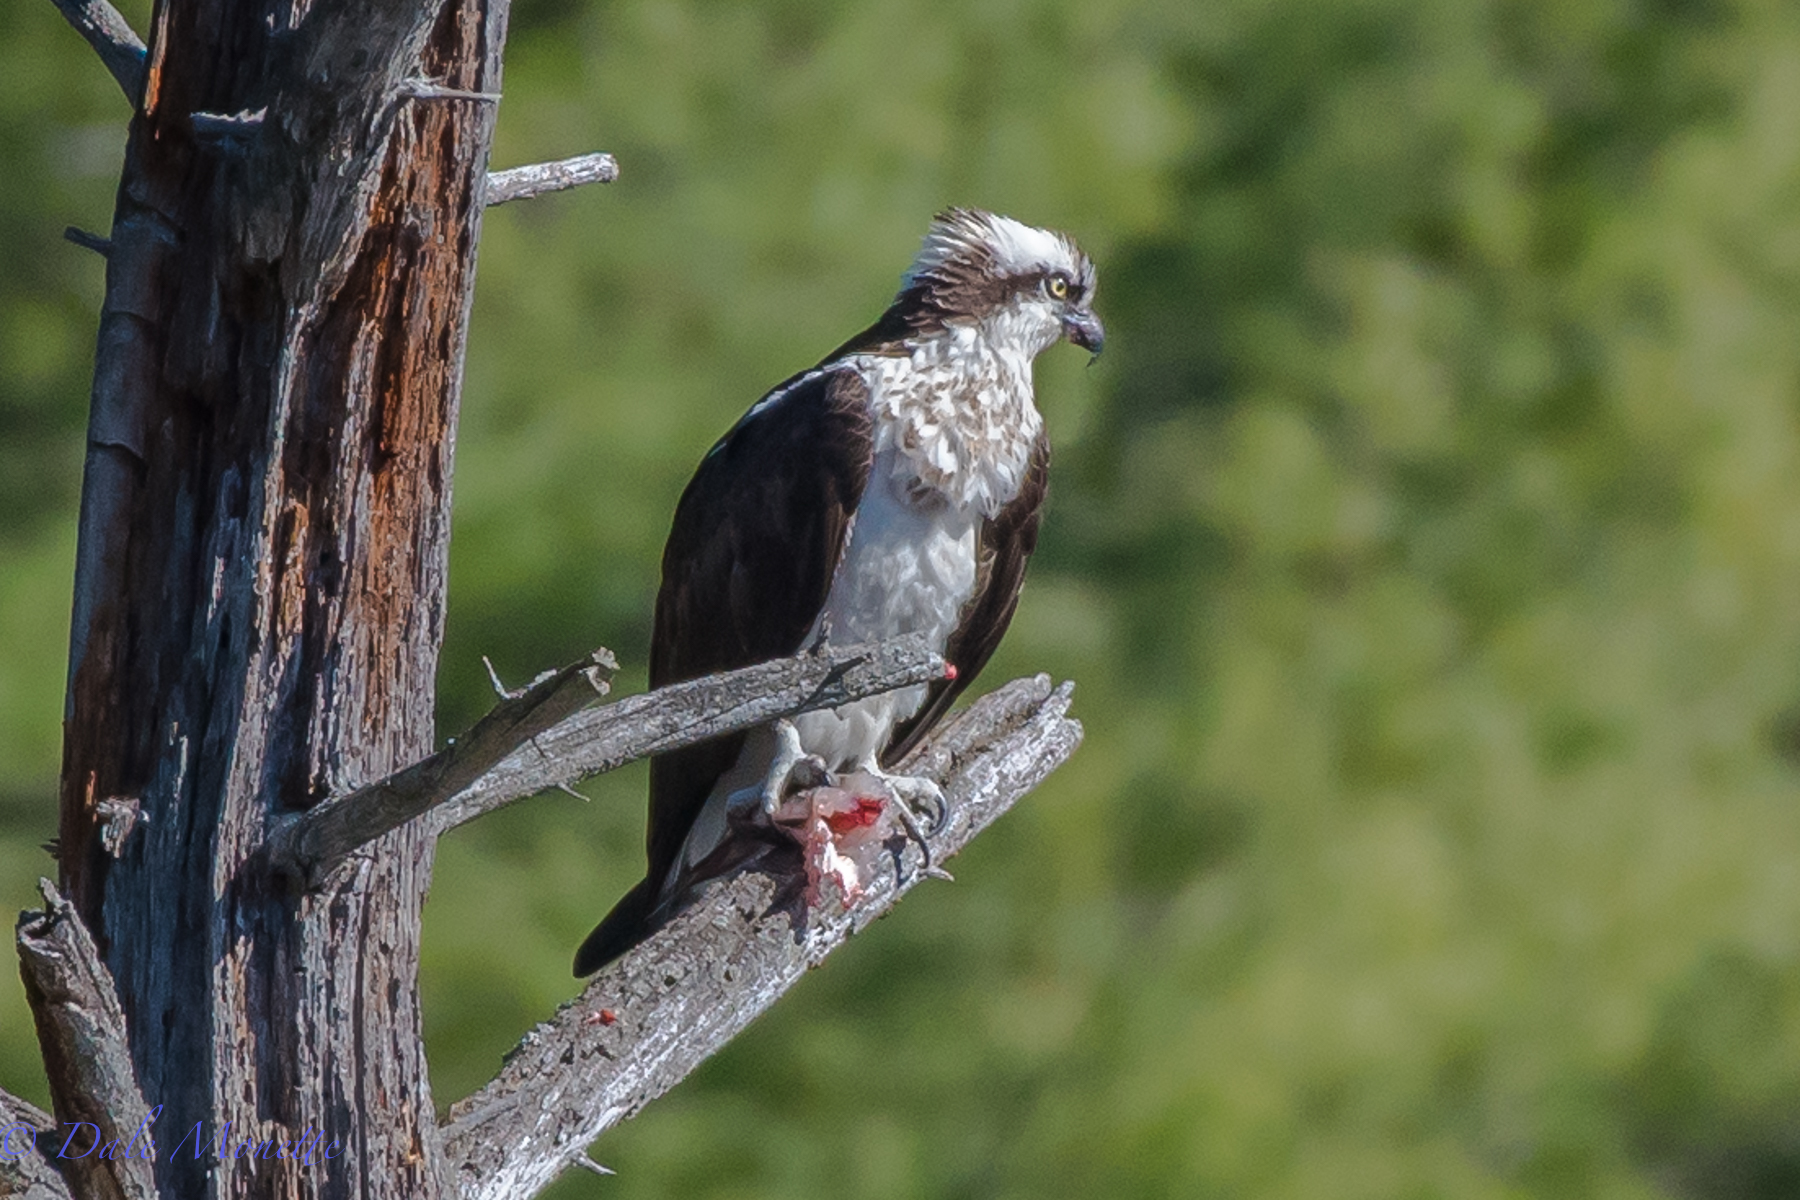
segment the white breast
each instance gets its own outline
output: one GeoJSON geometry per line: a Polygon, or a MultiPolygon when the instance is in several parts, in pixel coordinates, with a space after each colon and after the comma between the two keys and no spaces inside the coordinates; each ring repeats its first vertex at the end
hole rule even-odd
{"type": "MultiPolygon", "coordinates": [[[[877,455],[824,609],[807,644],[815,642],[822,628],[837,646],[875,641],[903,634],[924,632],[941,653],[976,584],[977,514],[929,493],[921,494],[904,482],[905,471],[896,471],[898,455],[891,447],[877,455]]],[[[927,689],[922,685],[874,697],[834,710],[801,715],[795,722],[803,745],[836,769],[867,761],[886,744],[895,725],[915,713],[924,701],[927,689]]]]}
{"type": "MultiPolygon", "coordinates": [[[[854,361],[869,388],[875,452],[869,477],[820,621],[839,646],[924,631],[941,653],[976,585],[979,525],[1019,494],[1042,422],[1032,401],[1029,356],[998,351],[972,327],[951,329],[915,345],[910,356],[871,356],[854,361]]],[[[835,769],[871,762],[887,744],[896,725],[919,711],[928,689],[919,685],[795,720],[802,744],[835,769]]]]}

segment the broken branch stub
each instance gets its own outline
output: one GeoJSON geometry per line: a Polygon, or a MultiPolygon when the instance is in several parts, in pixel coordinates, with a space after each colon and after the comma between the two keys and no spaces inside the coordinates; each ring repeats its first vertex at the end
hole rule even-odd
{"type": "Polygon", "coordinates": [[[616,159],[608,153],[593,153],[550,162],[492,172],[487,176],[485,204],[491,206],[590,184],[615,182],[619,173],[616,159]]]}
{"type": "Polygon", "coordinates": [[[154,1117],[139,1087],[127,1039],[124,1017],[114,984],[79,916],[48,880],[39,881],[45,910],[21,914],[16,937],[26,995],[32,1010],[51,1087],[58,1124],[72,1136],[82,1132],[76,1122],[91,1127],[93,1146],[58,1158],[76,1195],[157,1200],[156,1182],[147,1146],[141,1141],[154,1117]],[[109,1142],[119,1149],[113,1156],[98,1153],[109,1142]],[[137,1154],[126,1154],[135,1135],[137,1154]]]}

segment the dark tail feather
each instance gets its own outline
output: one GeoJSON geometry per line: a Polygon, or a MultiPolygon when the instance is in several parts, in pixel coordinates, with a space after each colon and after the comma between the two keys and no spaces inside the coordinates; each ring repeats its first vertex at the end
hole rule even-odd
{"type": "Polygon", "coordinates": [[[584,977],[592,974],[639,943],[656,929],[656,923],[651,919],[657,906],[658,890],[647,876],[622,898],[584,941],[576,952],[573,968],[576,977],[584,977]]]}

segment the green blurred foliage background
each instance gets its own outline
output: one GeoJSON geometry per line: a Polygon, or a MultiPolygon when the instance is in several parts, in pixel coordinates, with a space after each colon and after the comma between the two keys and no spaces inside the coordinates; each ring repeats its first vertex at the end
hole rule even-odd
{"type": "MultiPolygon", "coordinates": [[[[513,680],[607,643],[640,687],[659,549],[677,493],[703,450],[764,387],[817,358],[881,309],[936,207],[973,203],[1074,232],[1098,260],[1110,351],[1094,370],[1066,348],[1041,361],[1038,387],[1056,445],[1052,508],[1021,614],[986,683],[1037,669],[1078,680],[1083,751],[957,864],[958,884],[926,888],[819,971],[693,1079],[595,1147],[618,1179],[566,1178],[557,1197],[1751,1197],[1800,1196],[1800,9],[1774,0],[1287,0],[815,3],[517,0],[496,160],[505,165],[604,147],[620,156],[620,183],[493,211],[486,226],[461,433],[441,730],[454,733],[488,702],[480,654],[513,680]]],[[[65,222],[105,229],[124,126],[121,97],[47,3],[0,6],[0,575],[0,907],[27,907],[50,834],[84,403],[102,269],[58,236],[65,222]]],[[[641,868],[641,770],[487,819],[446,841],[427,922],[426,1013],[439,1104],[478,1085],[527,1026],[572,993],[570,950],[641,868]]],[[[41,1100],[42,1081],[18,983],[0,982],[0,1080],[41,1100]]]]}

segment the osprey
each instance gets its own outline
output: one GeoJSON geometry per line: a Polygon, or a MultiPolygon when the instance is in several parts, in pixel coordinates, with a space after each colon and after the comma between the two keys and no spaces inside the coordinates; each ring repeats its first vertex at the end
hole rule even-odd
{"type": "Polygon", "coordinates": [[[878,777],[904,804],[944,803],[935,784],[886,773],[922,738],[987,662],[1014,613],[1045,497],[1049,447],[1033,397],[1032,360],[1063,337],[1097,355],[1105,334],[1092,308],[1096,272],[1086,255],[1067,236],[985,212],[953,208],[936,217],[892,304],[874,325],[760,399],[706,455],[679,502],[664,555],[650,663],[653,688],[793,654],[829,638],[851,645],[924,630],[954,670],[947,678],[660,755],[652,761],[646,875],[585,940],[574,961],[577,976],[595,972],[662,924],[698,877],[694,870],[728,839],[730,810],[753,798],[770,813],[798,759],[814,755],[828,771],[854,770],[878,777]]]}

